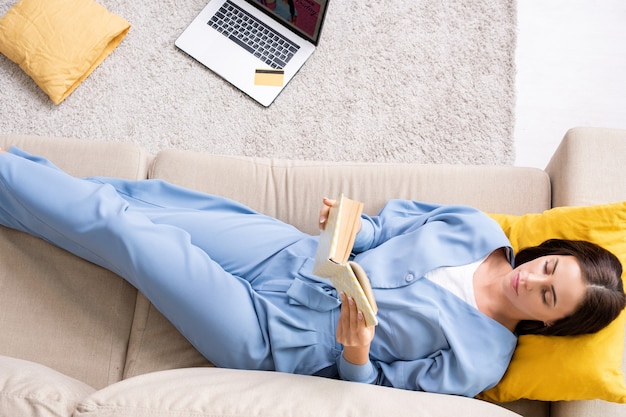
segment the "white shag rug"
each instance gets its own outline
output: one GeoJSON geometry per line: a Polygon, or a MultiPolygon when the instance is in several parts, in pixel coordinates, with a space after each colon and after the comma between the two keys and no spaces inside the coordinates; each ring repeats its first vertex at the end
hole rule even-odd
{"type": "MultiPolygon", "coordinates": [[[[315,160],[485,164],[512,164],[514,160],[513,136],[515,89],[516,0],[387,0],[380,2],[357,0],[331,0],[319,48],[269,109],[261,106],[173,46],[175,40],[208,0],[97,0],[100,4],[129,21],[132,29],[115,51],[58,107],[16,65],[0,54],[0,132],[132,142],[154,153],[167,147],[216,153],[315,160]]],[[[16,0],[0,0],[0,14],[4,14],[16,0]]]]}

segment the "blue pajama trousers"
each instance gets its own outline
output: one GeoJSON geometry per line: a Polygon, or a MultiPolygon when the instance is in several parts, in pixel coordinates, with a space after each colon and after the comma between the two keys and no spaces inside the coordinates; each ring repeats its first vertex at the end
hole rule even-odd
{"type": "Polygon", "coordinates": [[[282,371],[292,373],[313,374],[334,364],[342,348],[335,340],[339,303],[334,289],[322,280],[310,275],[317,239],[273,218],[258,213],[234,201],[181,188],[159,180],[132,181],[106,178],[77,179],[66,174],[46,160],[13,148],[10,154],[0,154],[0,224],[34,235],[118,274],[144,294],[206,358],[221,367],[282,371]]]}

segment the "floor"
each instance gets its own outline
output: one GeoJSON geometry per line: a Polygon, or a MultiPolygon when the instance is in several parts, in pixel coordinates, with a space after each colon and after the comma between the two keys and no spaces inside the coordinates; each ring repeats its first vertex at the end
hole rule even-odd
{"type": "Polygon", "coordinates": [[[518,16],[518,41],[516,57],[517,79],[516,123],[514,133],[516,152],[515,165],[545,168],[566,130],[576,126],[594,126],[626,129],[626,23],[626,0],[517,0],[518,16]]]}

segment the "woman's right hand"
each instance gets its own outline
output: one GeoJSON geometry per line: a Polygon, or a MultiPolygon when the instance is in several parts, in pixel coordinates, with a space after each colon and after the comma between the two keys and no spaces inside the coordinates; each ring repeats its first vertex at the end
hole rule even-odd
{"type": "Polygon", "coordinates": [[[367,326],[365,322],[363,314],[358,310],[354,300],[342,293],[340,294],[341,304],[340,314],[337,326],[336,337],[337,342],[343,345],[343,353],[344,359],[350,363],[357,365],[363,365],[369,361],[370,346],[375,334],[375,326],[367,326]]]}

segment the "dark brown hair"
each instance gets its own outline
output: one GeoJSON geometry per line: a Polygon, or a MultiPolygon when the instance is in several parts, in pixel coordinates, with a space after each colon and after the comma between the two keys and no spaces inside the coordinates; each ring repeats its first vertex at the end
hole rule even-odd
{"type": "Polygon", "coordinates": [[[519,323],[516,329],[517,334],[532,334],[562,336],[569,336],[594,333],[605,327],[615,319],[625,307],[626,301],[622,279],[622,265],[616,256],[607,250],[595,244],[586,241],[572,240],[552,239],[546,241],[539,245],[521,250],[515,257],[515,264],[519,265],[543,256],[558,255],[572,256],[576,258],[581,268],[583,279],[587,285],[587,290],[584,298],[578,309],[571,315],[555,322],[549,326],[537,321],[523,321],[519,323]]]}

